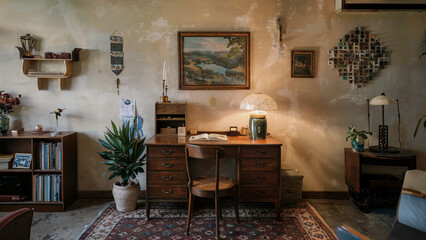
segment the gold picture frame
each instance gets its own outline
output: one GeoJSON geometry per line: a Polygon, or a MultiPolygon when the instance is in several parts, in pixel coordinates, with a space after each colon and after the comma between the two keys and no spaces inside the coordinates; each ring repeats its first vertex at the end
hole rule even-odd
{"type": "Polygon", "coordinates": [[[179,52],[179,90],[225,90],[246,89],[250,88],[250,32],[178,32],[179,52]]]}

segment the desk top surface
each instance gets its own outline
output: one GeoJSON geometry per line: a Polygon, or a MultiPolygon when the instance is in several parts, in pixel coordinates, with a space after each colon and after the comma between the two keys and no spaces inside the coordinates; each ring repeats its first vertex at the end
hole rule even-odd
{"type": "Polygon", "coordinates": [[[281,146],[282,144],[278,140],[274,138],[269,136],[265,139],[257,140],[253,140],[247,136],[228,136],[228,141],[211,140],[189,141],[189,136],[185,136],[179,137],[174,134],[168,135],[155,135],[148,140],[145,144],[149,146],[156,145],[184,145],[187,143],[193,144],[210,145],[217,145],[224,146],[228,145],[232,146],[241,145],[272,145],[281,146]]]}

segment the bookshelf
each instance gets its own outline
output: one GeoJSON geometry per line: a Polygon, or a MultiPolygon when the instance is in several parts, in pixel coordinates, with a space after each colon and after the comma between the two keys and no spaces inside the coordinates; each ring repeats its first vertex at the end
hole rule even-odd
{"type": "Polygon", "coordinates": [[[0,211],[12,211],[24,207],[34,208],[36,211],[49,212],[56,212],[63,211],[71,205],[77,198],[77,132],[64,132],[60,135],[52,136],[48,133],[23,132],[17,135],[12,135],[0,136],[0,153],[4,154],[27,153],[32,153],[32,160],[29,169],[19,168],[11,168],[13,161],[9,162],[9,169],[5,170],[0,170],[0,211]],[[23,199],[17,200],[7,200],[6,195],[19,195],[23,199]]]}

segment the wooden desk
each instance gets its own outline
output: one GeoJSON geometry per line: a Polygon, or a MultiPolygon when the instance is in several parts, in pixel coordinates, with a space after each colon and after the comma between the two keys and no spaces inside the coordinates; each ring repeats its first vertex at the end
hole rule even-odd
{"type": "Polygon", "coordinates": [[[349,195],[363,212],[368,212],[372,206],[377,200],[377,193],[381,191],[395,192],[395,198],[397,201],[402,185],[402,180],[396,178],[388,174],[384,175],[362,174],[362,166],[366,164],[388,166],[405,166],[409,169],[416,169],[416,155],[410,152],[402,150],[398,153],[378,153],[366,151],[362,152],[355,152],[350,148],[344,148],[345,156],[345,182],[348,186],[349,190],[349,195]]]}
{"type": "MultiPolygon", "coordinates": [[[[228,136],[228,141],[191,141],[192,144],[213,145],[221,146],[225,151],[225,158],[232,158],[236,159],[237,165],[237,180],[239,188],[239,201],[244,202],[275,202],[277,218],[279,218],[280,210],[281,185],[280,178],[281,156],[281,143],[276,139],[271,137],[261,140],[253,140],[245,136],[238,136],[234,137],[228,136]]],[[[149,219],[151,202],[188,202],[186,165],[185,158],[185,145],[188,141],[189,137],[177,137],[177,135],[155,135],[146,142],[147,149],[146,198],[146,213],[147,219],[149,219]]]]}

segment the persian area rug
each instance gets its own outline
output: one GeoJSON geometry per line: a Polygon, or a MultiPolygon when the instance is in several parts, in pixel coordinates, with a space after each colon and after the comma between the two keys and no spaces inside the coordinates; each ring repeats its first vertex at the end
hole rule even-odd
{"type": "MultiPolygon", "coordinates": [[[[196,239],[200,240],[215,239],[215,223],[214,208],[196,206],[194,216],[191,221],[190,235],[186,236],[187,205],[180,203],[159,203],[151,205],[151,219],[147,222],[145,208],[140,208],[130,212],[123,213],[116,210],[114,203],[108,205],[90,225],[80,235],[77,239],[93,240],[106,239],[124,239],[129,240],[146,239],[150,240],[173,239],[196,239]]],[[[268,239],[304,240],[317,239],[325,240],[330,239],[337,240],[336,237],[313,207],[307,203],[298,203],[283,207],[281,215],[282,221],[275,220],[275,208],[271,206],[255,205],[239,205],[240,223],[237,223],[232,206],[224,206],[222,210],[222,220],[220,220],[220,231],[221,239],[237,240],[268,239]]]]}

